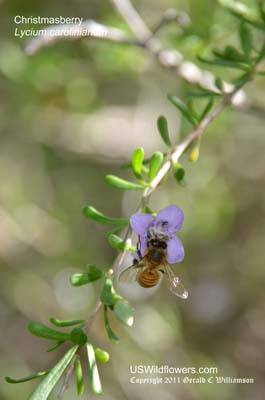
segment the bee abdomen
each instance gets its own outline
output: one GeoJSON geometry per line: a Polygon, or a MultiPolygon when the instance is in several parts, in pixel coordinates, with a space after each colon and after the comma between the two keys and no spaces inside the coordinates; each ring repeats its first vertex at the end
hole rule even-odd
{"type": "Polygon", "coordinates": [[[145,288],[149,288],[157,285],[159,281],[161,276],[159,272],[156,270],[150,269],[146,269],[139,274],[138,278],[138,282],[140,285],[141,286],[145,288]]]}

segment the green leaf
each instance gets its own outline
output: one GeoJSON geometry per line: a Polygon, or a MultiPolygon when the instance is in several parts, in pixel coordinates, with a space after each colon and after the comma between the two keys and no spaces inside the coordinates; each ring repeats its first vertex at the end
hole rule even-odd
{"type": "Polygon", "coordinates": [[[143,162],[144,158],[144,150],[141,146],[134,151],[134,152],[132,156],[132,168],[135,175],[138,179],[142,179],[141,175],[142,171],[143,162]]]}
{"type": "Polygon", "coordinates": [[[179,110],[186,119],[194,126],[196,126],[197,122],[193,116],[191,114],[188,108],[185,103],[182,102],[177,96],[173,96],[169,95],[168,98],[173,105],[179,109],[179,110]]]}
{"type": "Polygon", "coordinates": [[[87,353],[89,366],[90,374],[90,379],[91,387],[94,393],[99,394],[103,393],[102,392],[102,388],[98,371],[97,365],[96,363],[94,349],[91,343],[87,343],[86,347],[87,349],[87,353]]]}
{"type": "MultiPolygon", "coordinates": [[[[149,168],[144,165],[144,162],[142,166],[142,171],[143,173],[148,175],[149,171],[149,168]]],[[[146,184],[145,181],[144,184],[146,184]]]]}
{"type": "MultiPolygon", "coordinates": [[[[127,169],[132,168],[132,162],[127,162],[129,163],[123,164],[121,166],[122,169],[127,169]]],[[[148,158],[143,160],[142,171],[144,172],[143,168],[144,166],[144,165],[148,164],[149,160],[148,158]]]]}
{"type": "Polygon", "coordinates": [[[144,213],[151,214],[155,214],[153,210],[148,206],[146,205],[144,208],[144,213]]]}
{"type": "Polygon", "coordinates": [[[108,240],[111,246],[118,249],[122,251],[130,250],[133,251],[135,250],[135,247],[128,244],[121,238],[118,236],[114,234],[110,233],[108,236],[108,240]]]}
{"type": "Polygon", "coordinates": [[[206,64],[220,66],[225,67],[238,69],[246,71],[248,68],[238,62],[228,60],[219,58],[217,59],[210,60],[202,57],[201,56],[197,56],[198,60],[206,64]]]}
{"type": "Polygon", "coordinates": [[[115,234],[120,233],[123,229],[124,231],[125,226],[123,225],[119,226],[117,226],[111,230],[108,234],[115,234]]]}
{"type": "Polygon", "coordinates": [[[118,224],[119,225],[128,225],[129,221],[128,219],[122,218],[114,218],[108,217],[104,215],[93,207],[91,206],[86,206],[83,210],[84,215],[89,218],[105,224],[109,224],[114,225],[118,224]]]}
{"type": "Polygon", "coordinates": [[[18,378],[18,379],[7,376],[5,378],[6,382],[14,384],[26,382],[46,375],[51,371],[49,370],[45,371],[41,371],[31,375],[27,376],[28,377],[18,378]]]}
{"type": "Polygon", "coordinates": [[[80,328],[76,327],[78,328],[74,328],[70,333],[70,338],[74,344],[78,344],[80,346],[84,345],[87,341],[87,336],[84,331],[80,328]]]}
{"type": "Polygon", "coordinates": [[[162,152],[156,151],[152,156],[150,160],[149,176],[148,179],[150,183],[154,178],[159,170],[163,162],[164,156],[162,152]]]}
{"type": "Polygon", "coordinates": [[[194,119],[194,120],[198,121],[199,116],[195,108],[194,102],[193,99],[189,99],[187,105],[189,112],[192,116],[194,119]]]}
{"type": "Polygon", "coordinates": [[[118,320],[119,320],[128,326],[132,326],[133,324],[134,316],[133,318],[134,311],[132,307],[130,306],[128,302],[122,299],[116,302],[114,306],[114,312],[118,320]]]}
{"type": "Polygon", "coordinates": [[[174,168],[175,169],[174,172],[174,176],[178,183],[182,183],[185,175],[185,171],[182,166],[178,163],[174,168]]]}
{"type": "Polygon", "coordinates": [[[202,121],[210,111],[212,109],[214,102],[214,98],[212,97],[210,97],[200,117],[200,121],[202,121]]]}
{"type": "Polygon", "coordinates": [[[110,324],[108,316],[108,306],[106,305],[104,305],[104,321],[107,334],[110,340],[114,342],[115,343],[117,343],[119,340],[118,336],[113,332],[110,326],[110,324]]]}
{"type": "Polygon", "coordinates": [[[101,300],[103,304],[108,305],[114,305],[117,300],[121,298],[115,291],[113,287],[113,283],[111,279],[112,278],[106,278],[102,291],[100,296],[100,300],[101,300]]]}
{"type": "Polygon", "coordinates": [[[50,371],[41,382],[39,385],[31,395],[29,400],[47,400],[51,392],[74,357],[77,350],[79,346],[74,346],[68,350],[68,351],[63,357],[50,371]]]}
{"type": "Polygon", "coordinates": [[[60,341],[56,342],[57,343],[51,345],[47,350],[47,352],[51,352],[55,350],[59,347],[64,343],[66,342],[64,341],[60,341]]]}
{"type": "Polygon", "coordinates": [[[84,392],[84,388],[83,373],[81,362],[79,357],[76,358],[75,367],[75,374],[76,384],[77,394],[79,395],[83,393],[84,392]]]}
{"type": "Polygon", "coordinates": [[[200,98],[207,97],[219,97],[222,95],[219,93],[208,90],[202,90],[198,91],[199,92],[191,91],[188,94],[189,96],[194,97],[202,97],[200,98]]]}
{"type": "Polygon", "coordinates": [[[28,326],[29,331],[34,335],[36,336],[58,341],[62,341],[69,340],[70,336],[69,333],[62,332],[54,330],[38,322],[34,321],[32,321],[28,326]]]}
{"type": "Polygon", "coordinates": [[[220,90],[220,92],[223,92],[223,80],[218,77],[215,79],[215,84],[216,88],[220,90]]]}
{"type": "Polygon", "coordinates": [[[161,115],[161,116],[158,117],[157,124],[158,129],[162,139],[163,139],[164,143],[169,147],[172,147],[172,145],[169,134],[168,130],[168,126],[167,121],[165,117],[161,115]]]}
{"type": "Polygon", "coordinates": [[[241,46],[247,59],[249,60],[251,56],[252,48],[252,36],[250,31],[246,24],[247,23],[242,22],[240,26],[240,34],[241,46]]]}
{"type": "Polygon", "coordinates": [[[260,15],[264,23],[265,23],[265,12],[264,7],[263,0],[260,0],[258,4],[259,8],[260,15]]]}
{"type": "Polygon", "coordinates": [[[264,25],[259,19],[258,13],[254,10],[248,7],[243,3],[239,1],[229,0],[219,0],[219,3],[230,11],[233,15],[237,17],[241,20],[245,21],[259,29],[264,29],[264,25]]]}
{"type": "Polygon", "coordinates": [[[105,351],[99,348],[96,348],[95,351],[95,356],[97,360],[105,363],[109,361],[109,354],[105,351]]]}
{"type": "Polygon", "coordinates": [[[50,322],[54,325],[58,327],[67,327],[76,325],[81,324],[85,322],[85,320],[61,320],[54,318],[50,318],[50,322]]]}
{"type": "Polygon", "coordinates": [[[70,277],[70,281],[73,286],[79,286],[90,283],[99,279],[103,277],[104,273],[102,270],[97,267],[93,265],[88,265],[85,267],[89,270],[87,272],[74,274],[70,277]]]}
{"type": "Polygon", "coordinates": [[[239,62],[245,62],[245,58],[244,55],[239,52],[235,47],[229,45],[227,46],[226,46],[223,52],[214,51],[214,54],[219,57],[225,60],[227,60],[239,62]]]}
{"type": "Polygon", "coordinates": [[[116,188],[126,190],[140,190],[144,189],[145,186],[142,184],[140,184],[128,181],[113,175],[107,175],[105,178],[106,183],[116,188]]]}
{"type": "Polygon", "coordinates": [[[265,56],[265,42],[264,42],[259,52],[258,51],[258,56],[255,61],[256,63],[256,64],[260,62],[265,56]]]}
{"type": "Polygon", "coordinates": [[[244,74],[238,77],[232,81],[234,85],[238,86],[236,87],[242,86],[246,83],[251,80],[251,73],[244,73],[244,74]]]}

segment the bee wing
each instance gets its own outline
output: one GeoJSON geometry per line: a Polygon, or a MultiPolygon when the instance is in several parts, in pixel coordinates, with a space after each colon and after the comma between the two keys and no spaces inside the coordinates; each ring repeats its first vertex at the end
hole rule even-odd
{"type": "Polygon", "coordinates": [[[128,283],[136,281],[137,279],[138,274],[144,266],[144,263],[140,261],[140,262],[137,263],[130,266],[121,272],[121,273],[118,278],[118,281],[125,283],[128,283]]]}
{"type": "Polygon", "coordinates": [[[166,277],[167,277],[167,285],[169,290],[175,295],[183,299],[187,299],[188,297],[188,292],[185,288],[181,282],[179,277],[175,275],[175,274],[168,264],[166,265],[164,269],[166,277]]]}

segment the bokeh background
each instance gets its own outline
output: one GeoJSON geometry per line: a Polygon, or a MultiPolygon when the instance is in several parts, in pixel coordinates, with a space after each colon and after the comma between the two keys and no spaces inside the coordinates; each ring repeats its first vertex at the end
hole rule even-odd
{"type": "MultiPolygon", "coordinates": [[[[63,353],[63,349],[47,354],[48,343],[29,334],[26,324],[33,319],[47,323],[50,316],[61,318],[86,318],[94,304],[100,285],[72,288],[68,280],[71,273],[80,271],[87,262],[109,267],[116,254],[104,238],[108,228],[85,219],[82,213],[83,206],[90,203],[110,216],[131,216],[140,194],[112,189],[104,183],[104,177],[108,172],[131,179],[130,172],[119,167],[128,161],[135,146],[143,146],[149,155],[155,150],[165,150],[156,129],[156,118],[162,113],[168,118],[171,134],[174,141],[189,129],[182,125],[179,114],[165,98],[168,93],[185,97],[190,88],[170,71],[163,70],[141,50],[84,38],[79,41],[61,42],[28,58],[23,51],[24,41],[14,37],[15,26],[13,19],[15,15],[67,16],[90,18],[122,28],[128,29],[108,1],[88,0],[35,2],[31,0],[10,2],[1,0],[0,97],[0,301],[1,319],[0,342],[0,364],[1,376],[9,375],[18,377],[51,367],[63,353]]],[[[171,176],[152,197],[151,206],[156,210],[173,203],[182,207],[185,213],[185,223],[180,233],[186,252],[185,261],[174,267],[190,293],[188,301],[177,300],[164,285],[153,295],[127,286],[125,292],[135,308],[135,324],[131,329],[122,327],[113,317],[112,326],[121,338],[119,345],[111,344],[106,337],[101,313],[97,316],[91,331],[91,340],[111,353],[110,363],[100,366],[104,390],[103,399],[137,399],[194,400],[263,399],[265,387],[265,366],[264,279],[265,199],[264,114],[227,110],[209,127],[204,137],[199,161],[193,165],[184,156],[183,163],[186,170],[185,185],[179,186],[171,176]],[[129,384],[130,364],[151,364],[177,366],[218,367],[220,376],[253,377],[256,383],[247,385],[226,384],[143,386],[129,384]]],[[[181,51],[188,60],[194,60],[214,43],[237,43],[236,30],[237,22],[212,0],[146,0],[134,2],[149,26],[156,23],[165,8],[172,7],[189,13],[193,23],[184,31],[173,24],[161,33],[163,43],[181,51]]],[[[26,399],[38,382],[8,386],[1,377],[0,399],[26,399]]],[[[247,88],[248,97],[265,106],[265,80],[261,78],[247,88]]],[[[213,69],[219,76],[227,79],[235,76],[232,72],[213,69]]],[[[77,399],[73,384],[65,395],[65,399],[77,399]]],[[[87,389],[83,398],[95,398],[87,389]]],[[[51,397],[55,400],[59,385],[51,397]]]]}

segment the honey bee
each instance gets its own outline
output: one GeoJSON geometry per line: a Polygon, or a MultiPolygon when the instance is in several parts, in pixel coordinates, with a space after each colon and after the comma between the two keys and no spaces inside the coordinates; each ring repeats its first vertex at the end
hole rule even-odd
{"type": "Polygon", "coordinates": [[[143,256],[140,251],[140,239],[138,240],[137,247],[137,254],[140,259],[134,259],[132,265],[122,271],[118,279],[121,282],[130,282],[137,281],[139,285],[145,288],[150,288],[159,284],[164,274],[167,279],[167,285],[169,290],[175,295],[181,298],[185,299],[188,297],[188,293],[182,284],[179,278],[173,271],[169,265],[167,259],[167,245],[166,238],[160,235],[151,238],[148,234],[147,248],[143,256]]]}

